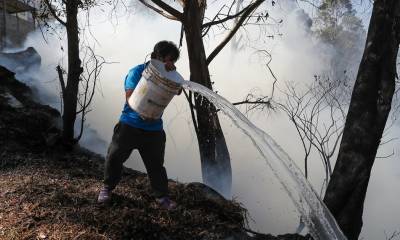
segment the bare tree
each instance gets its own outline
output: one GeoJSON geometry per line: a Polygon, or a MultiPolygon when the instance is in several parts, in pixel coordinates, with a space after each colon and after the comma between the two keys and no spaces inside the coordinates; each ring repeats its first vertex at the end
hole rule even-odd
{"type": "Polygon", "coordinates": [[[106,62],[102,56],[97,55],[91,47],[84,47],[83,62],[83,67],[84,71],[81,75],[81,89],[83,90],[78,93],[78,101],[79,109],[77,110],[77,114],[80,114],[81,119],[79,135],[76,137],[76,141],[79,141],[83,135],[84,125],[86,118],[87,113],[91,111],[90,107],[95,93],[97,89],[97,82],[98,84],[100,74],[104,65],[106,64],[110,64],[110,62],[106,62]]]}
{"type": "MultiPolygon", "coordinates": [[[[210,77],[208,66],[217,55],[227,44],[242,26],[252,19],[257,20],[253,12],[266,0],[254,0],[237,12],[234,8],[236,1],[222,7],[213,18],[204,23],[207,0],[196,0],[178,1],[182,8],[182,12],[177,10],[162,0],[139,0],[145,5],[168,19],[176,20],[182,23],[182,32],[181,39],[185,35],[189,58],[190,70],[190,80],[212,89],[212,84],[210,77]],[[207,56],[206,55],[203,41],[203,37],[208,34],[209,30],[215,26],[219,26],[229,30],[228,34],[214,50],[207,56]],[[227,24],[235,19],[233,27],[229,28],[227,24]]],[[[186,93],[187,98],[191,109],[192,117],[199,145],[200,155],[202,166],[202,176],[205,183],[218,190],[231,189],[232,177],[229,152],[226,143],[220,124],[216,109],[214,105],[206,99],[199,96],[186,93]]],[[[263,18],[266,16],[257,16],[263,18]]]]}
{"type": "Polygon", "coordinates": [[[248,94],[245,100],[233,103],[233,105],[246,105],[246,112],[255,110],[262,111],[273,109],[284,111],[295,128],[304,151],[304,166],[305,176],[307,179],[309,175],[308,171],[310,156],[314,149],[319,155],[324,169],[325,176],[320,193],[322,195],[332,173],[332,165],[331,161],[337,151],[337,147],[343,131],[344,122],[346,115],[345,110],[348,105],[348,101],[343,101],[349,97],[343,96],[348,92],[343,89],[347,88],[346,79],[335,81],[328,81],[319,76],[315,76],[314,82],[306,86],[302,92],[299,87],[293,83],[287,82],[286,87],[282,92],[284,96],[282,101],[275,100],[270,96],[260,96],[248,94]]]}
{"type": "Polygon", "coordinates": [[[68,62],[67,71],[60,65],[56,68],[59,78],[62,94],[62,106],[63,130],[62,135],[63,143],[67,146],[71,146],[78,142],[82,136],[83,132],[83,124],[93,98],[96,87],[96,83],[98,79],[102,67],[105,62],[103,58],[95,54],[91,47],[82,47],[80,39],[80,31],[78,23],[78,13],[80,8],[86,11],[95,5],[95,1],[91,0],[65,0],[61,1],[55,0],[41,0],[39,10],[37,17],[47,27],[51,28],[49,21],[54,18],[66,31],[67,37],[67,42],[68,62]],[[81,128],[77,137],[75,137],[74,128],[77,114],[81,114],[81,128]],[[84,51],[83,55],[84,60],[83,65],[80,56],[82,48],[84,51]],[[65,82],[64,78],[64,74],[68,75],[65,82]],[[82,92],[78,89],[81,84],[82,92]]]}
{"type": "Polygon", "coordinates": [[[286,88],[283,92],[285,100],[283,103],[276,103],[276,105],[286,113],[289,119],[294,126],[301,141],[304,152],[304,163],[305,177],[308,178],[308,163],[310,154],[312,149],[316,150],[319,155],[325,170],[325,176],[320,193],[324,192],[324,186],[326,186],[332,173],[332,165],[331,161],[337,149],[338,143],[342,135],[345,117],[346,117],[345,110],[346,106],[348,106],[348,102],[342,100],[348,98],[343,96],[346,80],[342,81],[326,81],[319,76],[315,76],[314,82],[307,86],[304,92],[300,92],[293,84],[287,83],[286,88]]]}
{"type": "Polygon", "coordinates": [[[79,54],[79,32],[77,15],[79,7],[82,7],[82,2],[79,0],[71,0],[59,2],[56,2],[52,0],[42,0],[42,6],[41,19],[47,19],[49,13],[60,24],[66,28],[68,48],[68,63],[67,80],[65,83],[63,78],[59,78],[62,89],[62,95],[64,106],[62,118],[63,118],[63,132],[62,137],[65,144],[71,145],[75,143],[74,134],[74,125],[76,117],[77,101],[79,88],[80,76],[83,71],[79,54]]]}
{"type": "Polygon", "coordinates": [[[371,171],[391,107],[395,87],[396,71],[396,62],[400,40],[400,26],[398,22],[400,18],[400,1],[394,0],[379,0],[374,2],[364,53],[361,61],[352,95],[340,146],[338,158],[325,195],[324,201],[336,219],[338,223],[349,240],[357,240],[363,224],[362,222],[363,206],[371,171]]]}

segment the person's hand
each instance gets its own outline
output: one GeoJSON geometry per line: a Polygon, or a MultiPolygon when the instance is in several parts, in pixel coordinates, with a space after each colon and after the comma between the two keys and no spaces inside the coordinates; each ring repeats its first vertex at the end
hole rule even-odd
{"type": "Polygon", "coordinates": [[[182,93],[183,89],[181,86],[177,94],[178,95],[180,95],[182,93]]]}
{"type": "Polygon", "coordinates": [[[165,68],[167,71],[171,71],[176,70],[176,67],[173,62],[171,62],[169,61],[165,63],[165,68]]]}

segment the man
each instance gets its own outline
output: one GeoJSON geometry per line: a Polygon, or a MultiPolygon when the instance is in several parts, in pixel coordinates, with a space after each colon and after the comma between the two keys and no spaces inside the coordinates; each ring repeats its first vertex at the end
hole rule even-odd
{"type": "MultiPolygon", "coordinates": [[[[108,150],[105,164],[104,181],[104,185],[99,194],[97,202],[102,203],[110,201],[112,191],[117,185],[121,178],[123,164],[134,149],[138,149],[146,168],[153,192],[160,206],[166,209],[172,209],[176,207],[176,203],[171,200],[168,195],[168,180],[166,170],[163,165],[164,161],[165,144],[166,138],[163,128],[162,118],[150,121],[142,119],[138,113],[131,109],[127,102],[138,83],[144,70],[148,63],[137,66],[131,69],[125,79],[125,85],[126,101],[119,122],[115,127],[111,143],[108,150]]],[[[165,67],[167,71],[176,70],[175,63],[179,57],[179,51],[174,43],[167,41],[161,41],[156,44],[150,58],[159,60],[165,63],[165,67]]]]}

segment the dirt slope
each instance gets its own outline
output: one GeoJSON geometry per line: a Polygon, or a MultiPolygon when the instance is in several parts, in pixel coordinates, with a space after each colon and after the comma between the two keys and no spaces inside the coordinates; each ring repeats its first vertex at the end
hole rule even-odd
{"type": "Polygon", "coordinates": [[[101,206],[95,202],[101,184],[103,159],[97,155],[78,148],[67,152],[58,143],[59,130],[56,126],[60,116],[57,111],[49,107],[38,104],[33,101],[29,88],[15,80],[12,73],[0,67],[0,239],[8,240],[15,239],[190,239],[307,239],[301,236],[289,235],[275,237],[268,235],[254,235],[250,237],[246,232],[246,211],[237,203],[226,200],[202,184],[194,183],[186,185],[170,181],[171,196],[178,204],[177,209],[170,211],[160,209],[149,192],[149,183],[145,174],[131,170],[125,169],[123,180],[116,190],[111,204],[101,206]]]}

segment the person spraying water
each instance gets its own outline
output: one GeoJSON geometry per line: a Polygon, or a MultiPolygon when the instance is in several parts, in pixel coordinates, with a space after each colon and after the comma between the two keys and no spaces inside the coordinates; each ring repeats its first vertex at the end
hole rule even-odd
{"type": "Polygon", "coordinates": [[[167,41],[160,41],[154,47],[150,61],[139,65],[131,69],[125,79],[125,89],[126,101],[118,123],[115,125],[111,143],[106,154],[103,186],[98,195],[98,203],[105,203],[110,201],[112,192],[115,188],[121,179],[123,163],[127,160],[133,150],[137,149],[142,157],[150,182],[153,194],[160,206],[166,209],[172,209],[176,207],[176,203],[170,199],[168,192],[168,179],[166,170],[164,166],[164,159],[166,136],[163,128],[162,113],[164,109],[175,94],[180,94],[181,88],[179,84],[167,80],[181,77],[175,70],[175,63],[179,57],[179,50],[174,43],[167,41]]]}
{"type": "Polygon", "coordinates": [[[294,162],[270,136],[254,125],[239,111],[225,99],[201,85],[183,79],[175,70],[174,64],[179,57],[179,51],[172,42],[162,41],[155,45],[150,61],[131,69],[125,80],[126,102],[119,123],[115,126],[112,141],[107,153],[104,177],[104,185],[98,196],[98,202],[102,203],[110,200],[112,191],[118,183],[121,177],[122,165],[130,155],[133,149],[138,149],[146,167],[154,195],[162,208],[173,209],[177,204],[168,197],[168,181],[166,171],[164,167],[165,134],[162,125],[161,117],[165,108],[174,96],[182,91],[182,87],[200,94],[209,100],[224,113],[230,117],[235,124],[250,138],[288,194],[299,212],[301,213],[301,217],[314,239],[325,240],[346,240],[334,218],[294,162]]]}

